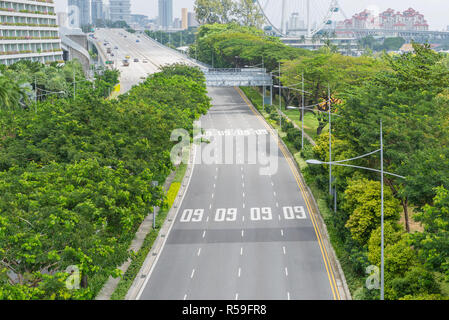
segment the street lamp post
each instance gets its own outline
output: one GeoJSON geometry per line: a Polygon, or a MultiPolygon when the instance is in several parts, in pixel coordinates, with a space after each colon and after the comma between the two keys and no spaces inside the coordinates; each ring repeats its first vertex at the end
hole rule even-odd
{"type": "Polygon", "coordinates": [[[328,83],[328,107],[329,127],[329,175],[329,194],[332,198],[332,137],[331,112],[330,93],[330,87],[328,83]]]}
{"type": "Polygon", "coordinates": [[[380,144],[381,150],[380,148],[381,162],[381,204],[382,202],[381,211],[381,300],[384,300],[384,179],[383,146],[383,135],[382,120],[380,120],[380,144]]]}
{"type": "MultiPolygon", "coordinates": [[[[153,206],[153,229],[157,228],[156,227],[156,206],[153,206]]],[[[153,187],[157,187],[158,185],[158,181],[152,181],[152,185],[153,187]]]]}
{"type": "Polygon", "coordinates": [[[380,149],[361,156],[355,158],[337,161],[331,162],[325,162],[317,160],[307,160],[306,163],[313,165],[330,165],[348,167],[367,170],[380,173],[381,177],[381,276],[380,299],[384,301],[384,266],[385,262],[384,257],[384,175],[388,175],[403,179],[406,177],[384,171],[384,165],[383,163],[384,159],[383,132],[382,121],[380,121],[380,149]],[[352,165],[344,164],[343,163],[363,158],[380,152],[381,162],[381,168],[380,170],[364,167],[352,165]]]}
{"type": "Polygon", "coordinates": [[[301,144],[301,150],[303,150],[304,146],[304,119],[305,113],[304,115],[305,99],[304,82],[304,71],[302,74],[302,101],[301,118],[302,127],[301,144]]]}
{"type": "MultiPolygon", "coordinates": [[[[282,92],[281,75],[281,64],[279,61],[279,109],[280,113],[282,110],[282,92]]],[[[282,117],[281,113],[280,114],[279,112],[280,122],[280,126],[282,130],[282,117]]]]}

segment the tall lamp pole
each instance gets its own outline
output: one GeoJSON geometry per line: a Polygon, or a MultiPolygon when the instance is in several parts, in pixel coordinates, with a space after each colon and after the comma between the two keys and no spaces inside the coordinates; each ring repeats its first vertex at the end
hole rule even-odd
{"type": "Polygon", "coordinates": [[[384,267],[385,263],[384,256],[384,175],[388,175],[396,177],[402,179],[407,179],[403,176],[402,176],[384,171],[384,163],[383,165],[384,157],[383,132],[382,121],[380,121],[380,149],[361,156],[355,157],[355,158],[338,161],[330,162],[325,162],[318,160],[307,160],[306,163],[313,165],[332,165],[339,166],[348,167],[367,170],[380,173],[381,177],[381,270],[380,299],[384,301],[384,267]],[[380,152],[381,162],[381,166],[380,170],[364,167],[352,165],[345,164],[343,163],[363,158],[380,152]]]}
{"type": "Polygon", "coordinates": [[[281,76],[281,62],[279,62],[279,112],[280,126],[282,130],[282,113],[281,115],[282,109],[282,93],[281,76]]]}
{"type": "Polygon", "coordinates": [[[305,99],[304,82],[304,71],[302,74],[302,104],[301,117],[302,129],[301,146],[302,151],[304,147],[304,119],[305,113],[304,115],[305,99]]]}
{"type": "MultiPolygon", "coordinates": [[[[156,227],[156,206],[153,206],[153,229],[157,228],[156,227]]],[[[152,185],[153,187],[157,187],[158,185],[158,181],[152,181],[152,185]]]]}
{"type": "Polygon", "coordinates": [[[331,112],[330,93],[330,86],[328,83],[328,107],[329,127],[329,174],[329,195],[332,195],[332,137],[331,112]]]}
{"type": "Polygon", "coordinates": [[[383,133],[382,120],[380,120],[380,144],[381,150],[380,148],[381,162],[381,300],[384,300],[384,168],[383,141],[383,133]]]}

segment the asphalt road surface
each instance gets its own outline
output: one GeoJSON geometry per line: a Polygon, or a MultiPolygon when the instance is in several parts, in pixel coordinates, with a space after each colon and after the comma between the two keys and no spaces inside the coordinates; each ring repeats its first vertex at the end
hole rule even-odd
{"type": "Polygon", "coordinates": [[[194,65],[191,61],[187,59],[181,54],[168,49],[157,42],[142,35],[129,33],[122,29],[97,29],[95,33],[99,46],[103,52],[103,54],[113,61],[116,68],[120,70],[121,74],[120,82],[121,84],[121,89],[120,93],[125,93],[134,85],[144,80],[148,75],[159,71],[160,67],[167,64],[180,63],[184,63],[194,65]],[[124,67],[122,62],[128,54],[130,57],[129,61],[131,65],[124,67]],[[108,46],[112,49],[113,56],[106,53],[108,46]],[[104,47],[105,40],[110,44],[104,47]],[[134,62],[135,57],[139,59],[139,62],[134,62]],[[143,63],[144,58],[148,60],[148,63],[143,63]],[[141,42],[136,42],[138,40],[141,42]],[[119,49],[114,49],[116,47],[119,49]]]}
{"type": "MultiPolygon", "coordinates": [[[[137,298],[144,300],[328,300],[340,298],[335,285],[335,279],[314,218],[310,215],[309,204],[304,198],[296,172],[277,144],[271,150],[268,141],[275,141],[268,126],[250,107],[235,88],[207,88],[214,104],[207,114],[201,118],[201,123],[212,144],[201,144],[206,148],[225,136],[236,145],[231,149],[221,145],[222,163],[206,163],[199,161],[206,152],[198,148],[196,155],[197,163],[194,167],[188,187],[164,247],[148,275],[137,298]],[[260,169],[267,165],[251,158],[256,152],[263,157],[270,156],[276,160],[276,170],[269,175],[262,175],[260,169]],[[235,142],[244,136],[243,145],[235,142]],[[257,152],[248,150],[257,144],[257,152]]],[[[121,93],[127,91],[149,74],[157,72],[162,65],[178,62],[194,64],[181,55],[160,45],[155,41],[132,35],[123,30],[100,29],[95,32],[102,48],[106,52],[103,42],[107,39],[113,49],[117,65],[121,73],[121,93]],[[121,62],[128,54],[131,58],[129,67],[123,67],[121,62]],[[145,57],[149,63],[141,62],[145,57]],[[132,62],[137,57],[139,62],[132,62]]]]}
{"type": "MultiPolygon", "coordinates": [[[[251,162],[247,155],[248,141],[244,145],[235,146],[234,164],[196,164],[184,198],[163,250],[139,294],[138,299],[147,300],[162,300],[167,299],[186,300],[328,300],[339,298],[333,279],[332,271],[326,262],[308,208],[291,167],[278,146],[271,153],[268,145],[261,140],[258,150],[266,155],[272,154],[278,163],[277,171],[271,175],[261,175],[259,169],[267,165],[251,162]],[[237,163],[237,157],[244,155],[244,164],[237,163]]],[[[237,136],[248,134],[273,139],[266,125],[249,107],[237,90],[233,88],[209,88],[209,93],[213,100],[213,108],[201,119],[202,127],[216,137],[227,132],[234,140],[237,136]]],[[[230,151],[223,146],[223,161],[230,151]]],[[[202,152],[198,151],[195,156],[201,158],[202,152]]],[[[210,141],[216,141],[211,136],[210,141]]]]}

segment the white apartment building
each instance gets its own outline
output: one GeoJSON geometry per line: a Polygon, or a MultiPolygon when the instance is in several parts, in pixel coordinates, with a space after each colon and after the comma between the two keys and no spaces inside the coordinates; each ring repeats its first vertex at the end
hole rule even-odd
{"type": "Polygon", "coordinates": [[[59,62],[63,62],[63,53],[61,47],[61,41],[58,31],[57,16],[55,12],[55,7],[54,0],[0,0],[0,64],[12,64],[20,60],[26,60],[39,61],[43,63],[59,62]]]}

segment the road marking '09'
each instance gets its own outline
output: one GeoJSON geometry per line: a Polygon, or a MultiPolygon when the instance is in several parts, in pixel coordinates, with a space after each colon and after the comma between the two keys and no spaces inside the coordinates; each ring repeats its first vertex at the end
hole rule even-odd
{"type": "MultiPolygon", "coordinates": [[[[300,206],[284,206],[282,209],[282,214],[277,214],[280,221],[282,216],[284,220],[304,220],[308,218],[304,207],[300,206]]],[[[249,217],[250,221],[269,221],[273,220],[273,209],[270,207],[252,207],[249,211],[249,217]]],[[[237,222],[238,208],[217,208],[213,219],[216,222],[237,222]]],[[[182,223],[187,223],[191,222],[196,223],[202,222],[204,215],[204,209],[185,209],[182,214],[179,220],[182,223]]],[[[242,219],[244,222],[245,215],[243,215],[242,219]]],[[[209,217],[207,217],[207,222],[209,221],[209,217]]],[[[243,204],[243,208],[245,208],[245,204],[243,204]]]]}

